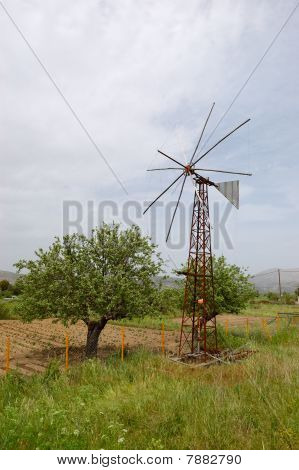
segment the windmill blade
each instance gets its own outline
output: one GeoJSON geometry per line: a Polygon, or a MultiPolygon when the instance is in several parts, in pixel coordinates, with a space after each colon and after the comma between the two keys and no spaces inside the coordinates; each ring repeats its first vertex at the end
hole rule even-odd
{"type": "Polygon", "coordinates": [[[160,168],[148,169],[145,171],[154,171],[169,170],[178,170],[182,171],[182,169],[177,167],[170,167],[166,168],[160,168]]]}
{"type": "Polygon", "coordinates": [[[215,102],[213,103],[207,118],[204,125],[200,136],[197,144],[193,153],[192,157],[190,161],[190,165],[192,165],[192,162],[196,154],[201,141],[205,130],[209,119],[215,105],[215,102]]]}
{"type": "Polygon", "coordinates": [[[163,195],[180,179],[183,176],[184,172],[183,172],[166,188],[148,207],[147,207],[143,213],[143,215],[147,212],[150,207],[163,195]]]}
{"type": "Polygon", "coordinates": [[[217,188],[221,194],[223,194],[238,210],[239,208],[239,180],[234,180],[236,181],[229,181],[218,183],[217,184],[217,188]]]}
{"type": "Polygon", "coordinates": [[[194,168],[194,171],[203,171],[214,172],[225,173],[239,175],[252,176],[252,174],[250,173],[245,173],[230,171],[214,169],[208,169],[198,168],[194,168]]]}
{"type": "Polygon", "coordinates": [[[200,157],[193,163],[193,167],[194,166],[212,150],[228,137],[244,125],[250,121],[250,119],[248,119],[242,123],[227,134],[222,138],[208,150],[200,157]]]}
{"type": "Polygon", "coordinates": [[[173,214],[169,228],[166,239],[166,241],[167,243],[170,233],[173,223],[178,206],[182,195],[183,190],[186,180],[187,176],[188,176],[186,172],[185,174],[182,185],[179,196],[175,209],[173,214]]]}
{"type": "Polygon", "coordinates": [[[185,168],[185,165],[184,165],[176,160],[172,157],[171,157],[163,152],[159,150],[158,151],[158,152],[168,158],[176,163],[182,167],[185,168]]]}

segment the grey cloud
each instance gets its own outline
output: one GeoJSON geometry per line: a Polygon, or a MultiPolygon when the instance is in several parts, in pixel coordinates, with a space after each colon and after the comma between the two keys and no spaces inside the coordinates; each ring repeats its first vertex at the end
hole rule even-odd
{"type": "MultiPolygon", "coordinates": [[[[157,146],[172,151],[182,159],[193,150],[201,126],[212,101],[217,101],[208,135],[295,4],[291,1],[232,1],[212,2],[194,0],[152,1],[137,2],[133,0],[117,1],[15,1],[6,2],[10,12],[70,102],[129,191],[128,197],[124,196],[108,169],[92,147],[42,70],[4,13],[0,10],[0,72],[2,103],[0,110],[0,134],[1,156],[0,182],[1,246],[0,269],[9,269],[19,256],[29,256],[37,246],[46,246],[61,229],[62,201],[75,199],[81,201],[110,199],[122,204],[127,198],[141,202],[152,199],[161,190],[172,175],[148,175],[146,168],[167,163],[155,154],[157,146]]],[[[214,135],[211,144],[249,115],[252,119],[250,125],[201,162],[208,167],[251,170],[255,173],[251,180],[242,179],[250,188],[241,199],[241,219],[232,213],[230,225],[236,236],[233,250],[227,252],[228,257],[250,266],[252,270],[279,264],[281,258],[277,254],[277,239],[281,240],[285,263],[294,266],[299,264],[299,259],[290,240],[298,229],[296,202],[298,195],[297,177],[299,168],[297,155],[298,103],[298,78],[297,46],[298,16],[297,12],[214,135]],[[273,225],[248,224],[246,220],[261,220],[263,212],[274,224],[277,212],[276,233],[273,237],[273,225]],[[261,243],[265,245],[265,258],[261,254],[261,243]]],[[[170,252],[178,265],[186,259],[187,245],[184,249],[170,252]]],[[[168,252],[161,232],[160,247],[166,258],[168,252]]],[[[193,196],[189,187],[182,202],[189,203],[193,196]]],[[[163,227],[163,211],[157,211],[158,225],[163,227]]],[[[146,217],[141,223],[146,232],[149,222],[146,217]]],[[[173,228],[176,237],[179,224],[173,228]]],[[[167,201],[176,195],[170,194],[167,201]]]]}

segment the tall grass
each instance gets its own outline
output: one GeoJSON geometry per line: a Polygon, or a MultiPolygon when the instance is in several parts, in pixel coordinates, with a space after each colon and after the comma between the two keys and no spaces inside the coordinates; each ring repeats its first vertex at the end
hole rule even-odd
{"type": "MultiPolygon", "coordinates": [[[[193,449],[286,449],[298,447],[298,367],[298,338],[296,329],[288,329],[276,334],[271,340],[256,334],[250,341],[250,347],[257,350],[256,354],[239,363],[194,369],[173,363],[169,360],[142,350],[127,357],[123,364],[116,355],[103,362],[93,360],[69,369],[68,373],[60,372],[58,363],[52,363],[45,374],[26,378],[12,372],[0,381],[0,448],[5,449],[193,449]]],[[[228,345],[244,343],[244,338],[234,335],[225,336],[220,328],[220,341],[228,345]]]]}
{"type": "MultiPolygon", "coordinates": [[[[126,318],[116,321],[110,323],[123,326],[134,327],[154,329],[161,329],[162,322],[164,323],[165,329],[170,330],[176,330],[180,328],[180,322],[174,320],[173,316],[166,315],[162,315],[157,317],[150,316],[138,317],[130,319],[126,318]]],[[[178,311],[177,318],[182,314],[178,311]]]]}
{"type": "Polygon", "coordinates": [[[253,303],[255,304],[250,304],[247,308],[242,311],[240,315],[249,316],[260,316],[271,317],[271,316],[275,317],[278,313],[282,312],[286,313],[291,312],[299,313],[299,305],[289,305],[277,303],[271,304],[253,303]]]}

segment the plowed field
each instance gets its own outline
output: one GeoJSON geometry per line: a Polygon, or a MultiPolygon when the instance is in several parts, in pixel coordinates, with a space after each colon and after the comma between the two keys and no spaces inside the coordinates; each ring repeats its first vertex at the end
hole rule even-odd
{"type": "MultiPolygon", "coordinates": [[[[86,326],[81,322],[68,328],[63,327],[60,323],[54,323],[50,320],[39,321],[35,321],[30,324],[25,324],[17,320],[0,321],[0,374],[5,372],[5,360],[6,338],[10,337],[10,369],[16,368],[25,374],[30,374],[43,371],[51,359],[55,358],[59,358],[64,362],[65,352],[65,335],[68,334],[69,338],[69,364],[82,360],[84,353],[84,347],[86,339],[86,326]]],[[[125,327],[125,343],[127,352],[141,346],[157,352],[161,346],[161,333],[157,330],[125,327]]],[[[121,347],[121,327],[113,325],[107,325],[100,336],[98,356],[102,357],[119,352],[121,347]]],[[[166,348],[168,352],[174,352],[177,348],[178,332],[166,332],[167,342],[166,348]]]]}
{"type": "MultiPolygon", "coordinates": [[[[84,355],[84,347],[86,339],[86,327],[82,321],[68,328],[66,328],[59,323],[55,323],[51,320],[35,321],[30,324],[25,324],[17,320],[1,320],[0,325],[0,375],[5,372],[5,361],[6,339],[10,337],[10,369],[17,369],[21,372],[29,375],[35,372],[42,372],[53,358],[59,358],[63,364],[65,360],[65,334],[69,335],[69,361],[70,365],[83,359],[84,355]]],[[[152,351],[161,351],[161,334],[160,330],[125,327],[125,344],[127,353],[141,346],[152,351]]],[[[121,327],[107,324],[100,337],[98,357],[106,357],[111,354],[119,354],[121,346],[121,327]]],[[[165,331],[165,348],[167,353],[176,353],[178,349],[179,337],[179,331],[165,331]]],[[[224,315],[218,318],[219,324],[224,324],[225,320],[229,320],[229,328],[246,328],[246,318],[229,315],[224,315]]],[[[260,319],[250,317],[249,322],[251,327],[259,323],[260,319]]]]}

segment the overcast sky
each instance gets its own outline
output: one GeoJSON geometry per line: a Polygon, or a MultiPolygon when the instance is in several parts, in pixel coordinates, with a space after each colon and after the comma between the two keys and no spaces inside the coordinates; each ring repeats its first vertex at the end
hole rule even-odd
{"type": "MultiPolygon", "coordinates": [[[[114,0],[50,0],[4,0],[0,5],[0,73],[1,89],[0,124],[1,165],[0,174],[0,269],[14,270],[13,265],[19,258],[30,258],[38,247],[47,248],[55,236],[63,234],[63,201],[75,201],[82,206],[83,230],[86,234],[93,217],[96,224],[99,204],[108,201],[116,203],[116,214],[113,209],[103,212],[107,221],[114,219],[128,224],[125,207],[130,206],[129,219],[139,224],[145,233],[156,233],[155,239],[170,269],[185,261],[188,253],[189,217],[184,217],[192,201],[192,185],[186,186],[181,209],[173,228],[173,239],[168,247],[165,242],[165,221],[169,220],[170,202],[176,200],[180,187],[172,189],[154,214],[139,215],[145,201],[152,201],[176,176],[177,172],[145,172],[149,168],[169,166],[169,161],[157,153],[157,147],[185,162],[191,155],[212,102],[216,102],[205,136],[208,137],[296,4],[298,0],[163,0],[114,0]],[[13,23],[12,18],[85,128],[85,132],[13,23]],[[117,175],[117,179],[106,165],[103,155],[117,175]],[[86,134],[91,137],[101,151],[101,156],[86,134]],[[3,4],[11,17],[3,10],[3,4]]],[[[211,212],[216,254],[225,254],[229,261],[248,267],[251,273],[274,267],[299,267],[298,173],[299,85],[298,74],[299,12],[298,8],[205,147],[206,149],[249,116],[252,120],[201,161],[203,167],[253,172],[253,177],[240,177],[240,210],[230,209],[221,195],[213,188],[210,192],[211,212]]],[[[232,178],[205,173],[219,182],[232,178]]],[[[70,215],[77,216],[74,207],[70,215]]]]}

